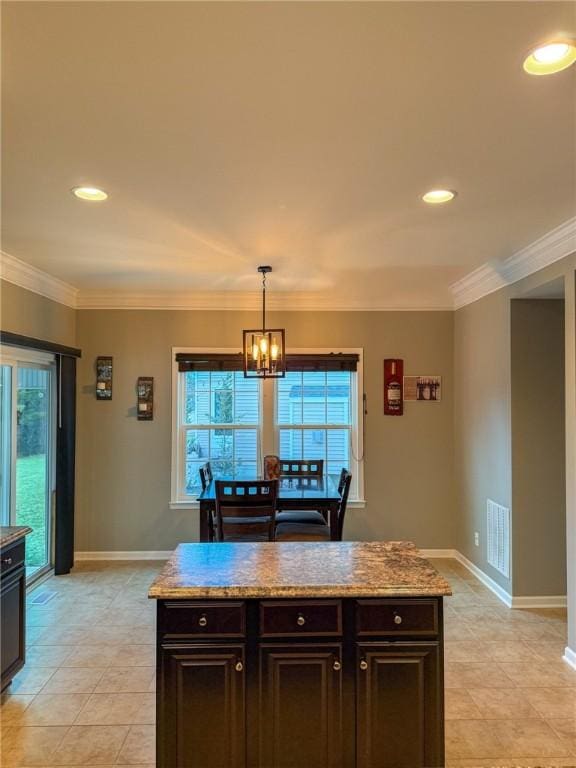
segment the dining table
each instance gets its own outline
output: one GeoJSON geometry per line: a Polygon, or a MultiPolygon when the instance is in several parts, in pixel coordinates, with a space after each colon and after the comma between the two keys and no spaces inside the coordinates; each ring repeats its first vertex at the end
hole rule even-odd
{"type": "MultiPolygon", "coordinates": [[[[338,516],[341,498],[338,488],[340,474],[328,474],[322,477],[294,476],[279,476],[278,484],[277,507],[278,511],[290,511],[317,510],[324,514],[329,523],[331,540],[338,541],[338,516]]],[[[201,493],[198,497],[200,516],[200,529],[199,534],[201,542],[210,542],[214,540],[214,529],[213,522],[216,510],[215,489],[215,479],[213,479],[201,493]]],[[[249,478],[244,477],[219,478],[227,480],[240,480],[244,481],[249,478]]]]}

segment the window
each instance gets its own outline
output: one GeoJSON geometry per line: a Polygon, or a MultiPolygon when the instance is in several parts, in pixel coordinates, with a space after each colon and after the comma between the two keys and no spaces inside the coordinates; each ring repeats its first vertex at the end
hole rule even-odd
{"type": "MultiPolygon", "coordinates": [[[[349,468],[353,475],[350,500],[363,501],[362,430],[362,356],[360,350],[354,350],[360,357],[357,370],[288,371],[285,378],[270,380],[246,379],[240,370],[209,371],[205,360],[195,366],[198,370],[183,370],[174,363],[174,409],[172,492],[172,504],[177,507],[193,503],[200,492],[199,467],[207,461],[211,462],[214,475],[253,478],[260,475],[263,455],[278,454],[283,459],[323,459],[326,473],[338,474],[343,467],[349,468]]],[[[327,353],[331,350],[299,350],[299,354],[327,353]]],[[[223,352],[201,350],[206,359],[223,352]]],[[[198,350],[175,350],[178,354],[190,353],[200,356],[198,350]]]]}
{"type": "Polygon", "coordinates": [[[260,465],[260,381],[243,378],[243,373],[236,371],[213,372],[205,371],[188,371],[179,373],[181,398],[180,402],[181,410],[179,443],[183,456],[181,477],[184,497],[194,497],[200,492],[199,467],[210,460],[215,476],[255,477],[260,465]]]}

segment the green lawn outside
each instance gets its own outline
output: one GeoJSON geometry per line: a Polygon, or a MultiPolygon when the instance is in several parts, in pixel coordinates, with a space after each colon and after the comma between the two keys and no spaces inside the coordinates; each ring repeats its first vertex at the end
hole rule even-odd
{"type": "Polygon", "coordinates": [[[16,467],[16,525],[28,525],[34,530],[26,539],[26,567],[37,567],[45,565],[47,561],[46,554],[46,459],[45,455],[33,455],[35,456],[21,457],[17,458],[16,467]]]}

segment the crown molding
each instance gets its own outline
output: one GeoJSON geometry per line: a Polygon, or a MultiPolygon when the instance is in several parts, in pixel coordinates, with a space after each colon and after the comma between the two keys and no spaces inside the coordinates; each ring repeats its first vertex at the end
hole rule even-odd
{"type": "MultiPolygon", "coordinates": [[[[262,311],[262,296],[260,292],[214,291],[182,293],[158,292],[147,292],[81,291],[78,296],[77,309],[169,310],[262,311]]],[[[365,311],[452,311],[453,306],[394,306],[370,305],[359,300],[342,303],[329,301],[321,294],[305,292],[275,293],[267,294],[266,301],[267,311],[348,311],[352,312],[365,311]]]]}
{"type": "Polygon", "coordinates": [[[78,289],[71,285],[5,252],[0,251],[0,278],[25,289],[72,308],[77,308],[78,289]]]}
{"type": "Polygon", "coordinates": [[[455,310],[463,307],[491,293],[531,275],[576,251],[576,217],[573,217],[524,248],[503,261],[485,264],[473,271],[451,286],[455,310]]]}

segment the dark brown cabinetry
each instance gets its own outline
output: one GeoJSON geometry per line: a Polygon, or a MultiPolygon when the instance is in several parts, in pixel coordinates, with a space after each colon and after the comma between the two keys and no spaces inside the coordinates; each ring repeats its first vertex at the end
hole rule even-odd
{"type": "Polygon", "coordinates": [[[1,690],[5,689],[10,683],[17,672],[23,667],[25,660],[25,591],[26,587],[24,559],[25,547],[23,539],[1,548],[0,553],[1,574],[0,579],[0,645],[1,667],[1,690]]]}
{"type": "Polygon", "coordinates": [[[404,768],[434,768],[444,765],[443,719],[442,598],[362,599],[324,600],[274,600],[218,601],[158,600],[158,669],[157,692],[158,732],[158,768],[404,768]]]}

